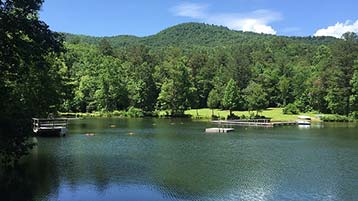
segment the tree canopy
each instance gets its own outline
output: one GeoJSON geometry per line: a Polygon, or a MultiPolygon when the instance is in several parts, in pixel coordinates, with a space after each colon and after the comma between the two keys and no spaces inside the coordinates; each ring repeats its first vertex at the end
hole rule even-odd
{"type": "Polygon", "coordinates": [[[184,23],[164,30],[152,36],[144,37],[123,36],[105,37],[94,37],[66,34],[66,46],[68,50],[64,57],[69,73],[70,80],[81,80],[73,82],[72,97],[67,97],[66,102],[71,108],[63,108],[63,111],[84,112],[90,112],[96,110],[122,110],[132,106],[149,112],[156,110],[168,110],[172,113],[182,113],[185,109],[209,107],[214,108],[243,110],[248,109],[260,111],[266,107],[284,106],[288,104],[295,104],[298,109],[305,112],[312,110],[322,112],[349,115],[354,110],[354,63],[358,54],[356,34],[350,33],[343,35],[341,39],[329,37],[287,37],[234,31],[223,27],[198,23],[184,23]],[[109,99],[104,94],[116,84],[110,82],[114,74],[121,84],[116,93],[123,94],[111,99],[119,104],[114,107],[105,107],[103,99],[109,99]],[[110,49],[111,54],[104,53],[104,49],[110,49]],[[103,62],[103,57],[108,57],[108,63],[103,62]],[[101,69],[113,69],[110,73],[101,69]],[[240,98],[235,98],[237,93],[240,98]]]}
{"type": "Polygon", "coordinates": [[[38,11],[42,5],[42,0],[19,1],[13,0],[0,1],[0,92],[0,160],[5,164],[10,164],[18,159],[25,153],[27,153],[29,145],[26,140],[31,133],[31,117],[39,115],[45,115],[52,111],[57,111],[59,106],[63,101],[62,93],[64,81],[62,77],[66,74],[67,68],[63,61],[59,56],[63,49],[62,37],[58,34],[51,31],[46,24],[38,19],[38,11]]]}

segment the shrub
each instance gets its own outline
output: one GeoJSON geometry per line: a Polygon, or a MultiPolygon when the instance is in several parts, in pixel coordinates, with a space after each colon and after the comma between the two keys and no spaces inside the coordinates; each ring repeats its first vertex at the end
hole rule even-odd
{"type": "Polygon", "coordinates": [[[236,116],[233,112],[230,116],[230,113],[227,117],[228,120],[232,119],[231,120],[235,119],[239,119],[239,116],[236,116]]]}
{"type": "Polygon", "coordinates": [[[295,104],[289,103],[291,104],[286,105],[283,109],[283,113],[286,114],[299,114],[299,110],[295,104]]]}
{"type": "Polygon", "coordinates": [[[339,115],[332,115],[330,116],[325,116],[321,117],[321,120],[325,122],[348,122],[354,120],[350,118],[345,116],[339,115]]]}
{"type": "Polygon", "coordinates": [[[216,115],[212,115],[211,118],[213,120],[218,120],[219,118],[220,117],[216,115]]]}
{"type": "Polygon", "coordinates": [[[143,117],[144,115],[143,110],[139,108],[131,107],[130,107],[126,113],[126,116],[131,117],[143,117]]]}
{"type": "Polygon", "coordinates": [[[352,118],[357,120],[358,118],[358,111],[355,111],[351,113],[350,116],[352,118]]]}
{"type": "Polygon", "coordinates": [[[310,105],[307,100],[305,101],[306,100],[301,100],[305,98],[301,98],[296,100],[295,100],[293,104],[297,107],[300,112],[308,112],[313,110],[313,109],[310,105]]]}
{"type": "Polygon", "coordinates": [[[116,110],[115,109],[112,113],[113,116],[120,117],[125,116],[125,112],[116,110]]]}

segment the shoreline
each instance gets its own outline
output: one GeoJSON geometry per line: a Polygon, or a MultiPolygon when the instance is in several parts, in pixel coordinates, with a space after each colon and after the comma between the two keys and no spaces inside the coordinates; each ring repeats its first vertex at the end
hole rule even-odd
{"type": "MultiPolygon", "coordinates": [[[[85,113],[67,112],[58,112],[59,117],[63,117],[76,119],[83,118],[159,118],[157,119],[164,118],[173,119],[180,118],[196,120],[203,121],[222,120],[226,120],[229,114],[229,110],[224,110],[216,109],[212,110],[208,108],[203,108],[197,109],[186,110],[183,115],[177,116],[170,116],[166,115],[166,111],[156,111],[152,113],[147,113],[142,112],[138,113],[131,113],[127,111],[100,112],[85,113]],[[212,118],[212,112],[216,118],[212,118]]],[[[339,115],[331,114],[322,114],[313,112],[294,114],[283,114],[282,108],[269,108],[258,114],[262,117],[270,119],[270,122],[291,122],[297,120],[298,116],[303,115],[311,117],[312,123],[323,122],[356,122],[358,120],[339,115]]],[[[246,111],[233,111],[232,113],[240,119],[253,119],[252,112],[246,111]]]]}

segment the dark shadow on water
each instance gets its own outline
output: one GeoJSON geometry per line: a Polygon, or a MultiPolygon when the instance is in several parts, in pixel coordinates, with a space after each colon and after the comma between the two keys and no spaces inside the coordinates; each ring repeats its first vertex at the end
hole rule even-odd
{"type": "MultiPolygon", "coordinates": [[[[1,200],[11,201],[36,200],[43,199],[42,195],[43,196],[47,196],[51,194],[53,190],[57,189],[59,185],[59,179],[58,170],[54,169],[55,167],[55,161],[51,160],[51,158],[47,157],[46,158],[34,159],[35,162],[30,163],[26,162],[22,162],[18,165],[10,169],[8,168],[0,170],[0,188],[1,200]]],[[[32,158],[28,156],[24,158],[32,158]]]]}
{"type": "Polygon", "coordinates": [[[1,198],[2,200],[15,201],[30,200],[34,200],[33,184],[24,171],[23,172],[23,168],[18,167],[14,169],[8,169],[6,170],[2,169],[0,173],[0,190],[1,198]]]}

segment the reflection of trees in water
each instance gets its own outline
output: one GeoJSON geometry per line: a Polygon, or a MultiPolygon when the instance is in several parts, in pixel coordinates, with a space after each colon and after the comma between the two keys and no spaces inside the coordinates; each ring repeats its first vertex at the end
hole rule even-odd
{"type": "Polygon", "coordinates": [[[48,196],[54,197],[58,196],[60,186],[64,184],[74,191],[78,188],[85,184],[94,184],[98,192],[101,192],[107,189],[110,183],[115,183],[122,184],[135,182],[132,178],[143,178],[142,172],[147,172],[144,167],[138,166],[137,162],[132,162],[125,159],[111,157],[95,156],[82,156],[81,159],[77,158],[67,158],[62,161],[52,157],[42,155],[34,158],[11,171],[7,171],[3,174],[0,175],[0,191],[3,198],[7,198],[4,200],[38,200],[40,195],[42,199],[48,196]]]}
{"type": "MultiPolygon", "coordinates": [[[[37,199],[33,196],[52,196],[56,197],[62,185],[66,185],[74,192],[83,185],[88,184],[94,184],[98,192],[102,192],[109,188],[111,184],[139,184],[150,185],[157,189],[164,195],[169,197],[188,198],[198,198],[212,196],[218,194],[224,194],[226,190],[232,188],[233,180],[239,176],[244,167],[238,165],[236,170],[236,167],[232,165],[232,161],[235,157],[233,152],[223,149],[220,143],[216,142],[217,148],[213,147],[209,140],[203,143],[197,142],[190,142],[190,138],[174,136],[177,139],[172,141],[170,136],[161,136],[159,135],[154,144],[143,146],[143,143],[130,143],[131,147],[127,149],[123,149],[121,153],[112,153],[107,155],[103,153],[75,153],[59,156],[55,154],[39,154],[26,163],[23,168],[18,173],[23,175],[13,178],[21,178],[21,180],[15,182],[12,186],[21,186],[24,188],[18,189],[13,188],[13,195],[19,196],[17,200],[24,200],[22,195],[26,195],[26,200],[37,199]],[[218,157],[217,149],[221,150],[222,158],[218,157]],[[197,145],[189,143],[198,143],[197,145]]],[[[133,140],[147,140],[147,137],[143,138],[134,137],[133,140]]],[[[52,146],[54,153],[62,151],[56,150],[56,146],[52,146]]],[[[252,168],[253,164],[251,164],[245,171],[252,168]]]]}
{"type": "Polygon", "coordinates": [[[56,169],[55,161],[51,160],[51,158],[39,158],[33,163],[25,163],[21,164],[13,169],[9,170],[3,170],[0,174],[0,185],[1,199],[8,200],[8,201],[15,200],[37,200],[39,195],[43,196],[53,193],[53,191],[58,189],[59,183],[59,177],[58,172],[56,169]]]}
{"type": "Polygon", "coordinates": [[[10,200],[33,200],[34,198],[35,192],[33,192],[32,187],[33,182],[31,182],[32,180],[28,178],[28,177],[22,169],[18,168],[17,168],[13,170],[1,170],[0,177],[0,189],[1,199],[12,201],[10,200]]]}

